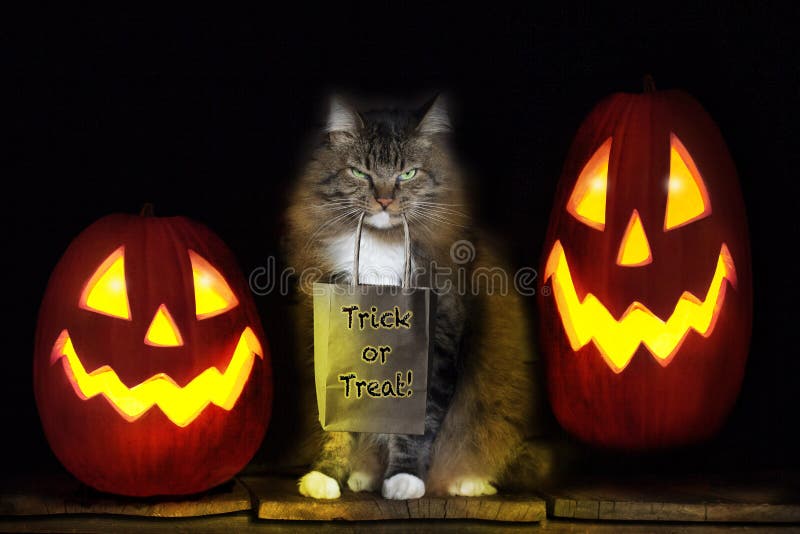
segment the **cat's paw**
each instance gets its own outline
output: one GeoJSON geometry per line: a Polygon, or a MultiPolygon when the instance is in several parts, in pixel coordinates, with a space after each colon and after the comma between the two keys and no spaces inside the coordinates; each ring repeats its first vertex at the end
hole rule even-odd
{"type": "Polygon", "coordinates": [[[425,483],[419,478],[413,475],[404,473],[399,473],[383,481],[382,496],[386,499],[404,500],[411,499],[417,499],[423,497],[425,493],[425,483]]]}
{"type": "Polygon", "coordinates": [[[486,495],[493,495],[497,493],[497,489],[493,486],[485,479],[474,477],[464,477],[456,480],[448,486],[448,494],[452,496],[463,496],[472,497],[486,495]]]}
{"type": "Polygon", "coordinates": [[[368,492],[375,491],[378,485],[378,479],[374,474],[364,471],[353,471],[346,482],[350,490],[354,492],[360,492],[364,491],[368,492]]]}
{"type": "Polygon", "coordinates": [[[318,471],[311,471],[302,477],[298,482],[299,492],[304,496],[316,499],[335,499],[340,497],[340,490],[338,482],[334,479],[318,471]]]}

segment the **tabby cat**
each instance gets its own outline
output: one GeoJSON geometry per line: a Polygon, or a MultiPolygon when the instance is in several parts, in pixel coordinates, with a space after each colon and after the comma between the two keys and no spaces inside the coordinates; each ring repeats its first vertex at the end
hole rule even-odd
{"type": "MultiPolygon", "coordinates": [[[[513,461],[518,457],[535,418],[533,356],[521,299],[510,287],[507,294],[458,286],[459,276],[469,282],[475,269],[502,266],[471,217],[463,177],[450,146],[451,123],[444,99],[438,98],[418,112],[390,109],[360,113],[340,98],[333,97],[324,133],[293,192],[288,213],[288,259],[295,270],[321,270],[324,280],[350,281],[357,219],[364,213],[359,276],[361,283],[400,285],[404,264],[403,213],[410,227],[412,260],[417,286],[431,286],[431,266],[450,276],[439,275],[435,281],[439,292],[424,436],[319,432],[317,456],[310,471],[298,481],[300,494],[319,499],[338,498],[344,483],[351,491],[378,491],[387,499],[419,498],[425,494],[474,496],[492,494],[507,478],[513,461]],[[450,256],[454,245],[469,247],[466,253],[475,255],[472,262],[450,256]],[[449,280],[450,291],[440,291],[449,280]]],[[[311,297],[306,285],[300,310],[301,338],[311,340],[311,297]]],[[[313,364],[313,346],[301,354],[309,369],[313,364]]],[[[313,392],[313,372],[304,387],[313,392]]]]}

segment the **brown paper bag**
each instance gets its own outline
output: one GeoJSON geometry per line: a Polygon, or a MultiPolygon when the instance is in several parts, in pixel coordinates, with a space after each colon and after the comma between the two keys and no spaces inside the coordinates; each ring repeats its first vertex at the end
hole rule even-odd
{"type": "Polygon", "coordinates": [[[424,434],[424,427],[435,309],[435,294],[428,288],[410,288],[410,240],[408,226],[404,217],[405,241],[405,268],[403,286],[360,285],[358,281],[360,238],[364,214],[358,220],[355,243],[353,285],[316,283],[313,287],[314,329],[314,363],[319,420],[324,430],[378,433],[424,434]]]}

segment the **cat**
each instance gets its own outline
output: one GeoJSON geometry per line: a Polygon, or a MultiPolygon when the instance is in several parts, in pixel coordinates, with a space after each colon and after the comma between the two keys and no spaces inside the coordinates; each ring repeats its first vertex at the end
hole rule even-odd
{"type": "MultiPolygon", "coordinates": [[[[464,177],[451,148],[451,122],[445,99],[439,96],[419,111],[388,109],[359,113],[348,101],[333,96],[324,133],[294,187],[287,214],[289,263],[298,272],[321,271],[323,280],[350,281],[357,219],[364,213],[359,272],[360,283],[400,285],[404,264],[403,214],[410,229],[413,272],[418,273],[436,264],[438,274],[449,268],[451,275],[435,279],[439,290],[424,436],[317,432],[318,450],[310,471],[298,481],[300,494],[317,499],[338,499],[345,484],[351,491],[378,491],[387,499],[419,498],[426,494],[474,496],[494,494],[510,473],[536,420],[537,385],[532,346],[521,299],[512,289],[506,294],[457,287],[459,269],[468,271],[462,279],[470,280],[475,269],[503,267],[488,239],[472,220],[464,177]],[[466,262],[450,250],[463,245],[473,261],[466,262]],[[440,291],[446,280],[451,283],[450,291],[440,291]]],[[[310,279],[301,278],[300,335],[307,345],[312,336],[310,279]]],[[[301,354],[309,369],[313,364],[313,346],[301,354]]],[[[429,286],[433,278],[417,277],[415,286],[429,286]]],[[[313,374],[309,372],[304,387],[313,392],[313,374]]]]}

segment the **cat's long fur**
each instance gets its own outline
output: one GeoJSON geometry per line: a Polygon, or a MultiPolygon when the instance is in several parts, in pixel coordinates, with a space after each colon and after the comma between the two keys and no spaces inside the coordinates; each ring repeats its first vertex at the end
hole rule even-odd
{"type": "MultiPolygon", "coordinates": [[[[399,283],[402,266],[402,228],[395,215],[406,212],[411,234],[413,266],[428,271],[435,262],[439,273],[449,268],[453,274],[436,279],[437,288],[448,278],[455,288],[439,296],[425,437],[339,433],[322,433],[312,413],[304,427],[315,434],[318,450],[312,469],[356,490],[373,490],[396,474],[410,473],[423,480],[426,494],[477,494],[493,492],[492,484],[503,484],[535,423],[537,385],[528,328],[521,300],[513,287],[513,273],[505,269],[511,286],[503,296],[497,286],[491,295],[485,288],[458,287],[459,279],[471,281],[474,269],[506,268],[491,248],[491,241],[473,225],[461,172],[448,146],[449,117],[440,98],[421,113],[387,111],[359,114],[338,98],[333,100],[323,142],[317,147],[295,187],[288,212],[288,259],[297,272],[321,272],[323,280],[348,280],[352,267],[352,250],[356,220],[361,211],[367,211],[362,239],[361,280],[367,283],[399,283]],[[450,250],[460,240],[474,246],[474,261],[456,264],[450,250]],[[375,198],[395,196],[388,210],[395,209],[393,216],[384,215],[375,198]],[[416,178],[402,183],[394,178],[411,168],[419,168],[416,178]],[[364,181],[353,174],[353,166],[374,177],[364,181]]],[[[307,344],[312,338],[310,278],[301,277],[301,299],[297,319],[306,348],[301,357],[306,368],[304,389],[313,395],[313,348],[307,344]]],[[[416,285],[430,285],[433,279],[422,277],[416,285]]],[[[330,484],[330,493],[316,496],[338,496],[330,484]]]]}

